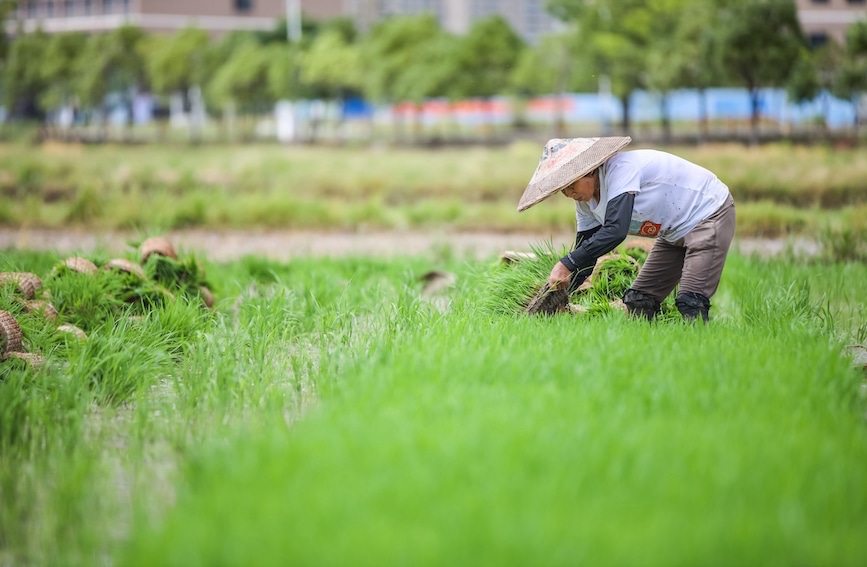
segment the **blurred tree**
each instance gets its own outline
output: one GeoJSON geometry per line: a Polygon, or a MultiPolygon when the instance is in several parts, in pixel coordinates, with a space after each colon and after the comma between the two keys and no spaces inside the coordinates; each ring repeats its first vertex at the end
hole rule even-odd
{"type": "Polygon", "coordinates": [[[842,70],[845,55],[843,47],[835,41],[830,41],[824,45],[811,51],[804,49],[791,74],[787,83],[786,88],[789,99],[797,103],[805,103],[820,98],[821,106],[821,123],[822,129],[825,134],[829,133],[828,119],[830,112],[829,106],[832,92],[842,70]]]}
{"type": "Polygon", "coordinates": [[[23,118],[43,118],[43,114],[39,107],[38,98],[47,86],[46,80],[41,71],[40,63],[43,59],[49,42],[48,36],[41,29],[32,33],[20,35],[11,43],[2,72],[3,98],[3,103],[12,117],[23,118]]]}
{"type": "Polygon", "coordinates": [[[236,112],[240,112],[244,115],[270,109],[276,99],[272,90],[274,82],[271,73],[272,65],[282,64],[282,58],[291,48],[284,44],[275,43],[264,47],[254,40],[240,43],[216,72],[206,88],[206,95],[209,101],[216,106],[223,109],[229,138],[233,140],[236,136],[235,121],[236,112]]]}
{"type": "Polygon", "coordinates": [[[489,98],[505,92],[510,84],[510,76],[526,46],[521,39],[502,16],[497,15],[476,20],[467,34],[459,39],[459,49],[456,54],[459,71],[453,86],[462,96],[489,98]]]}
{"type": "MultiPolygon", "coordinates": [[[[429,14],[416,16],[406,16],[389,18],[375,25],[360,44],[363,76],[362,91],[368,99],[376,103],[396,103],[402,100],[413,100],[416,91],[407,89],[412,81],[407,78],[417,76],[418,70],[431,53],[430,42],[441,36],[443,32],[436,18],[429,14]]],[[[397,112],[394,120],[398,119],[397,112]]]]}
{"type": "Polygon", "coordinates": [[[759,92],[760,88],[784,86],[803,52],[806,42],[798,20],[795,5],[791,0],[726,0],[721,2],[717,24],[720,54],[723,65],[748,88],[751,101],[751,143],[758,143],[761,102],[759,92]]]}
{"type": "Polygon", "coordinates": [[[201,87],[208,76],[209,69],[207,57],[211,42],[210,37],[206,31],[192,27],[188,27],[170,36],[152,35],[143,42],[142,51],[144,55],[145,66],[152,90],[156,95],[163,96],[173,95],[180,98],[191,111],[188,122],[190,139],[194,141],[198,139],[203,125],[204,115],[201,97],[201,87]]]}
{"type": "Polygon", "coordinates": [[[622,108],[621,131],[627,135],[631,129],[630,97],[634,90],[648,87],[648,58],[651,46],[657,39],[654,35],[654,7],[644,0],[552,0],[548,7],[552,14],[568,21],[574,21],[587,36],[586,48],[592,57],[597,72],[608,76],[611,83],[611,92],[620,100],[622,108]]]}
{"type": "Polygon", "coordinates": [[[146,35],[139,27],[124,25],[106,34],[97,34],[89,36],[82,54],[76,61],[75,70],[77,75],[76,92],[82,104],[91,108],[100,109],[104,106],[107,95],[114,92],[127,98],[135,90],[149,88],[141,46],[146,35]]]}
{"type": "MultiPolygon", "coordinates": [[[[595,92],[599,86],[592,59],[583,47],[587,39],[583,31],[572,25],[570,30],[543,36],[537,45],[523,50],[510,76],[509,90],[518,96],[519,100],[527,97],[552,94],[560,96],[568,92],[595,92]]],[[[554,103],[553,110],[554,137],[565,137],[564,104],[554,103]]]]}
{"type": "Polygon", "coordinates": [[[673,48],[680,72],[680,78],[677,82],[678,87],[698,89],[699,95],[699,141],[707,140],[709,133],[708,113],[705,93],[708,88],[729,84],[727,73],[721,62],[718,46],[719,40],[719,32],[717,26],[711,24],[717,20],[717,12],[719,5],[718,0],[691,0],[682,6],[676,32],[677,43],[673,48]]]}
{"type": "Polygon", "coordinates": [[[386,19],[373,27],[361,45],[361,56],[364,67],[364,76],[363,91],[369,99],[378,102],[397,102],[400,98],[400,94],[395,87],[400,84],[400,77],[412,67],[418,55],[424,48],[425,43],[439,36],[442,32],[439,23],[433,15],[426,15],[397,17],[386,19]]]}
{"type": "Polygon", "coordinates": [[[647,5],[650,24],[650,38],[646,46],[646,86],[660,95],[660,116],[664,143],[671,143],[671,122],[667,95],[673,90],[690,86],[692,81],[697,78],[694,74],[695,62],[704,59],[702,67],[707,69],[707,58],[703,56],[701,39],[695,37],[695,26],[693,22],[687,22],[686,18],[709,16],[711,13],[708,2],[691,0],[648,0],[647,5]]]}
{"type": "Polygon", "coordinates": [[[268,85],[269,50],[255,42],[248,42],[238,47],[217,71],[209,85],[209,93],[212,99],[219,107],[229,103],[237,103],[242,110],[249,110],[260,109],[274,100],[269,93],[268,85]]]}
{"type": "Polygon", "coordinates": [[[186,95],[190,88],[204,83],[208,69],[205,61],[210,45],[210,38],[206,31],[190,27],[169,36],[154,35],[149,37],[144,46],[145,62],[148,78],[154,93],[160,95],[169,95],[175,93],[182,93],[186,95]]]}
{"type": "Polygon", "coordinates": [[[346,36],[338,27],[321,32],[313,41],[300,63],[300,79],[302,83],[319,92],[323,93],[325,98],[337,99],[356,94],[360,91],[363,81],[360,50],[346,36]]]}
{"type": "Polygon", "coordinates": [[[0,0],[0,26],[3,26],[0,29],[0,69],[8,56],[9,43],[9,36],[7,30],[7,21],[11,12],[16,8],[17,2],[13,0],[0,0]]]}
{"type": "Polygon", "coordinates": [[[860,108],[862,96],[867,90],[867,21],[860,21],[851,25],[847,31],[845,50],[843,61],[832,85],[832,92],[837,96],[851,101],[854,108],[854,135],[857,142],[859,138],[859,129],[861,118],[860,108]]]}
{"type": "Polygon", "coordinates": [[[74,98],[77,62],[84,51],[87,43],[87,36],[80,32],[54,34],[50,37],[40,64],[39,70],[45,85],[39,96],[39,103],[42,109],[47,111],[71,104],[74,98]]]}
{"type": "Polygon", "coordinates": [[[304,83],[301,77],[301,67],[305,57],[301,45],[273,44],[264,48],[268,54],[267,77],[267,86],[270,97],[275,101],[283,99],[294,100],[312,96],[314,88],[304,83]]]}

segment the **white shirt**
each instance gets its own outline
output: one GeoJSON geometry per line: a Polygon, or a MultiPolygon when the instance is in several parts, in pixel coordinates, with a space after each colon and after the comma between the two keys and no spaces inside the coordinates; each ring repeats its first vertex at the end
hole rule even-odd
{"type": "Polygon", "coordinates": [[[600,201],[593,199],[589,202],[576,202],[576,216],[579,232],[604,224],[607,203],[612,199],[627,192],[635,193],[635,197],[629,234],[650,237],[658,237],[670,242],[680,240],[700,222],[710,216],[720,208],[730,194],[727,186],[708,170],[679,157],[657,150],[635,150],[616,153],[600,169],[600,201]]]}

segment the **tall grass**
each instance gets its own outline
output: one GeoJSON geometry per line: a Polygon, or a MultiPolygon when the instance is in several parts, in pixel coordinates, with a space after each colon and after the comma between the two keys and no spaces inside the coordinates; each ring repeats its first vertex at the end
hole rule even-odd
{"type": "MultiPolygon", "coordinates": [[[[611,311],[595,317],[565,315],[535,318],[488,308],[500,269],[495,259],[479,262],[440,251],[424,257],[390,259],[301,259],[280,263],[256,257],[208,268],[208,278],[220,292],[213,313],[185,298],[155,306],[140,318],[100,316],[85,342],[50,342],[51,325],[31,320],[26,330],[30,347],[48,358],[43,368],[0,364],[0,564],[122,565],[373,564],[605,564],[786,563],[858,565],[864,562],[867,513],[865,399],[858,394],[865,376],[852,368],[844,346],[865,339],[865,314],[860,300],[867,291],[864,264],[731,256],[706,327],[666,318],[650,325],[611,311]],[[431,269],[452,270],[459,279],[436,303],[421,293],[421,274],[431,269]]],[[[51,255],[5,251],[1,264],[10,271],[47,270],[56,264],[51,255]]],[[[4,290],[0,309],[12,309],[15,299],[4,290]]]]}

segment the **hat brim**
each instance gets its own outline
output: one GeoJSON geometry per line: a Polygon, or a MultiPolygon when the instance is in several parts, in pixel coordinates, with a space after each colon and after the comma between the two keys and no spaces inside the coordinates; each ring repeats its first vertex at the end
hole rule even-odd
{"type": "Polygon", "coordinates": [[[542,158],[519,202],[517,211],[521,212],[557,193],[578,179],[591,172],[631,142],[631,137],[610,137],[559,139],[550,140],[546,146],[542,158]]]}

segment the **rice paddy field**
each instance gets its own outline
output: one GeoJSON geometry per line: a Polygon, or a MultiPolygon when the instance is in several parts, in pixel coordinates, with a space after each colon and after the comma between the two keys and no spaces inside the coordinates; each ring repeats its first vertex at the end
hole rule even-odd
{"type": "Polygon", "coordinates": [[[36,275],[41,285],[24,285],[22,276],[0,282],[0,309],[18,322],[21,350],[41,358],[7,357],[0,369],[0,565],[666,565],[864,565],[867,560],[867,405],[862,354],[867,338],[867,266],[858,261],[731,254],[707,325],[688,325],[669,309],[655,323],[628,319],[610,300],[627,278],[613,274],[571,301],[585,310],[530,318],[521,309],[560,251],[550,242],[531,243],[540,260],[505,264],[496,256],[478,261],[441,247],[429,254],[400,257],[297,258],[283,263],[254,255],[223,264],[177,249],[177,260],[140,255],[142,242],[131,242],[125,260],[140,267],[141,273],[98,251],[84,254],[97,270],[89,271],[51,251],[5,250],[0,257],[0,272],[36,275]],[[71,324],[85,336],[58,330],[71,324]]]}

